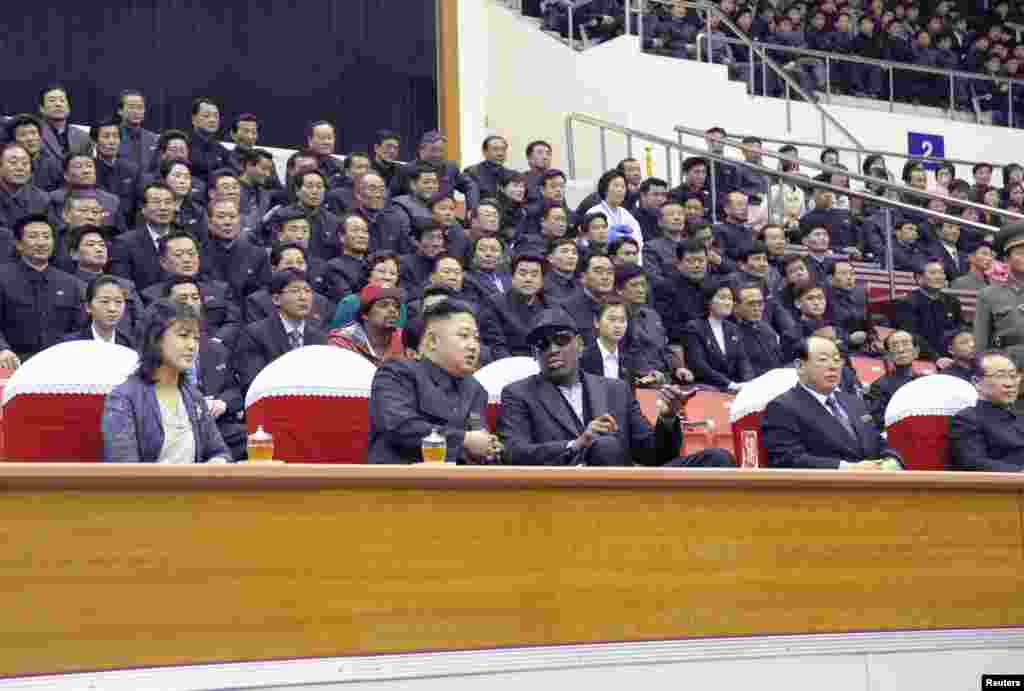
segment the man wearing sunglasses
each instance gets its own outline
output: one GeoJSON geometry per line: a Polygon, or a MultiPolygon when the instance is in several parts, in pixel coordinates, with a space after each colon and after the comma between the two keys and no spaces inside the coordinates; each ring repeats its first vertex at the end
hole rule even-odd
{"type": "Polygon", "coordinates": [[[976,385],[979,400],[975,406],[961,410],[950,421],[950,439],[954,469],[990,472],[1024,472],[1024,419],[1017,415],[1013,407],[1017,402],[1020,389],[1021,375],[1011,359],[999,351],[986,351],[978,357],[976,385]]]}
{"type": "Polygon", "coordinates": [[[543,310],[527,337],[542,372],[505,387],[502,393],[502,408],[497,421],[498,432],[505,445],[504,463],[511,465],[577,465],[614,466],[647,465],[734,467],[736,463],[731,454],[721,449],[710,449],[689,457],[678,457],[683,437],[679,417],[689,396],[676,386],[661,387],[658,405],[658,419],[654,428],[648,423],[626,382],[581,372],[579,365],[582,342],[574,319],[563,308],[543,310]]]}

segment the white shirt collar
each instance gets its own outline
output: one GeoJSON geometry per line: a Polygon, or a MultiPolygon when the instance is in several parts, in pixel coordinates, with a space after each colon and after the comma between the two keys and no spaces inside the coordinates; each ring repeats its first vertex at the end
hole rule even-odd
{"type": "Polygon", "coordinates": [[[290,336],[292,332],[297,330],[300,334],[304,336],[304,332],[305,322],[303,321],[295,323],[289,320],[280,314],[280,318],[284,327],[286,334],[290,336]]]}
{"type": "Polygon", "coordinates": [[[806,391],[812,395],[822,406],[827,408],[827,400],[835,395],[835,391],[834,389],[831,395],[824,395],[817,391],[801,383],[799,385],[806,391]]]}
{"type": "Polygon", "coordinates": [[[612,359],[618,361],[619,357],[619,350],[618,346],[614,351],[609,351],[605,349],[603,343],[600,339],[596,339],[602,358],[602,360],[606,361],[612,359]]]}
{"type": "Polygon", "coordinates": [[[97,331],[94,322],[90,326],[93,335],[93,339],[99,341],[114,344],[116,344],[116,330],[112,332],[110,338],[105,338],[97,331]]]}

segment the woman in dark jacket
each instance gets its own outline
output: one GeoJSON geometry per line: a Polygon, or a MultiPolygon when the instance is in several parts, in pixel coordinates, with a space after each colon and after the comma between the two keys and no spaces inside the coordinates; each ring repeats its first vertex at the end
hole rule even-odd
{"type": "Polygon", "coordinates": [[[734,298],[730,287],[725,283],[711,282],[703,289],[707,314],[705,318],[692,321],[686,325],[684,333],[684,346],[686,361],[695,378],[695,383],[711,386],[727,392],[737,392],[745,382],[753,378],[753,371],[743,345],[743,339],[738,327],[729,320],[733,310],[734,298]]]}
{"type": "Polygon", "coordinates": [[[232,458],[202,395],[193,383],[200,341],[198,315],[190,306],[159,300],[150,309],[139,346],[140,358],[138,370],[106,397],[102,422],[105,461],[129,463],[147,462],[180,464],[205,462],[226,463],[232,458]]]}

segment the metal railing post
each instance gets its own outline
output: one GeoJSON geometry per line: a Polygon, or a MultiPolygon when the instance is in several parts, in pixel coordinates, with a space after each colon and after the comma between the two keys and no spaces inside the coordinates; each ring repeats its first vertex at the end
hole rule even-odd
{"type": "Polygon", "coordinates": [[[767,76],[768,70],[767,63],[762,59],[762,92],[764,96],[767,96],[767,76]]]}
{"type": "Polygon", "coordinates": [[[633,138],[632,134],[628,134],[626,139],[627,143],[627,158],[633,158],[633,138]]]}
{"type": "Polygon", "coordinates": [[[573,118],[570,116],[566,118],[566,151],[568,162],[569,175],[570,179],[576,179],[576,163],[574,139],[573,118]]]}
{"type": "Polygon", "coordinates": [[[894,112],[894,70],[890,65],[889,70],[889,108],[890,112],[894,112]]]}
{"type": "MultiPolygon", "coordinates": [[[[643,44],[643,26],[644,4],[643,0],[641,0],[635,16],[636,16],[637,32],[638,39],[642,52],[643,44]]],[[[629,5],[631,0],[626,0],[626,5],[629,5]]],[[[627,35],[629,32],[629,28],[627,24],[627,35]]]]}
{"type": "Polygon", "coordinates": [[[831,105],[831,88],[830,57],[826,57],[825,60],[826,82],[826,90],[827,102],[831,105]]]}
{"type": "Polygon", "coordinates": [[[671,146],[666,144],[665,148],[666,158],[666,170],[665,179],[668,183],[670,189],[674,187],[673,182],[674,181],[672,173],[672,163],[671,146]]]}
{"type": "Polygon", "coordinates": [[[791,102],[790,85],[788,81],[786,83],[785,97],[786,105],[786,110],[787,132],[792,132],[792,123],[791,102]]]}
{"type": "Polygon", "coordinates": [[[570,47],[574,49],[576,47],[573,28],[574,28],[574,0],[568,0],[568,42],[570,47]]]}
{"type": "Polygon", "coordinates": [[[606,128],[602,126],[600,129],[600,141],[601,163],[601,174],[608,170],[607,158],[606,128]]]}
{"type": "Polygon", "coordinates": [[[710,178],[710,182],[711,198],[710,198],[712,222],[717,224],[717,199],[716,178],[717,166],[720,164],[712,159],[708,158],[710,178]]]}
{"type": "Polygon", "coordinates": [[[895,279],[895,274],[893,254],[892,233],[892,210],[890,206],[885,209],[885,231],[886,253],[886,268],[888,269],[889,285],[889,296],[890,300],[895,300],[896,296],[895,279]]]}
{"type": "Polygon", "coordinates": [[[1012,82],[1007,82],[1008,86],[1008,90],[1007,94],[1008,98],[1008,121],[1007,125],[1010,129],[1014,127],[1014,110],[1012,90],[1012,82]]]}
{"type": "Polygon", "coordinates": [[[713,63],[713,52],[711,42],[711,11],[709,8],[705,13],[706,16],[705,21],[705,39],[707,42],[707,61],[709,64],[713,63]]]}
{"type": "Polygon", "coordinates": [[[955,109],[955,76],[951,73],[949,76],[949,84],[950,88],[949,93],[949,119],[953,120],[955,109]]]}
{"type": "Polygon", "coordinates": [[[751,96],[755,96],[755,79],[756,65],[754,61],[754,54],[752,50],[748,54],[749,60],[749,67],[748,71],[749,77],[749,92],[751,96]]]}

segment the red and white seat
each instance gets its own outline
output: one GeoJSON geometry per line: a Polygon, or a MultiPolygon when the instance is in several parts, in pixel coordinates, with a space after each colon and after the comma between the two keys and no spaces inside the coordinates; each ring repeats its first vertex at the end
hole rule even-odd
{"type": "Polygon", "coordinates": [[[892,397],[885,411],[885,424],[888,444],[902,455],[905,469],[916,470],[949,470],[950,454],[948,434],[949,418],[964,408],[974,406],[977,401],[977,391],[971,384],[959,378],[947,375],[935,374],[913,380],[899,388],[892,397]]]}
{"type": "Polygon", "coordinates": [[[274,437],[274,459],[292,463],[367,463],[370,391],[376,367],[362,356],[341,348],[330,346],[307,346],[287,353],[265,367],[252,382],[246,397],[246,421],[251,433],[259,424],[274,437]]]}
{"type": "Polygon", "coordinates": [[[73,341],[52,346],[29,359],[8,379],[3,392],[3,422],[6,460],[22,462],[99,462],[103,460],[103,445],[101,424],[105,395],[120,384],[137,368],[138,357],[135,351],[123,346],[94,341],[73,341]]]}
{"type": "Polygon", "coordinates": [[[488,405],[487,409],[488,427],[492,431],[496,430],[496,421],[500,406],[502,389],[507,385],[539,373],[539,366],[534,358],[520,356],[501,359],[484,366],[473,375],[488,393],[488,405]]]}
{"type": "Polygon", "coordinates": [[[791,367],[772,370],[749,382],[745,383],[733,401],[730,410],[730,416],[735,454],[740,465],[747,468],[768,466],[761,431],[761,421],[767,404],[796,385],[798,380],[796,370],[791,367]]]}

